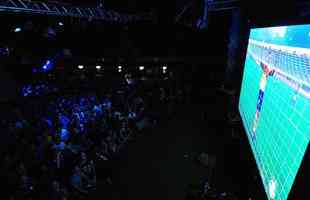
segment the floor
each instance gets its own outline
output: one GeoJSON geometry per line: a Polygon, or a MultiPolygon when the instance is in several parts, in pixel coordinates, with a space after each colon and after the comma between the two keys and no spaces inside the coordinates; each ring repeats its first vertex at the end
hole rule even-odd
{"type": "Polygon", "coordinates": [[[176,117],[170,121],[162,124],[148,135],[141,136],[129,144],[124,154],[118,163],[120,167],[114,175],[113,187],[116,188],[112,199],[122,200],[141,199],[146,199],[150,200],[155,199],[165,200],[172,199],[176,200],[185,199],[187,189],[190,184],[197,184],[206,178],[208,174],[206,168],[196,163],[194,160],[199,153],[204,152],[217,156],[217,166],[212,181],[220,191],[233,191],[240,196],[246,188],[241,183],[247,180],[246,162],[242,152],[244,148],[240,146],[240,140],[231,139],[230,132],[223,124],[223,109],[222,102],[214,98],[214,104],[210,107],[195,106],[191,105],[185,106],[175,115],[176,117]],[[211,110],[218,107],[218,112],[209,112],[216,113],[211,115],[207,113],[205,119],[202,118],[202,109],[211,110]]]}
{"type": "Polygon", "coordinates": [[[199,128],[186,119],[177,119],[170,122],[169,125],[160,128],[130,146],[129,146],[127,159],[122,162],[122,167],[120,171],[120,187],[123,200],[130,199],[184,199],[186,190],[188,184],[198,182],[206,176],[206,170],[193,162],[193,158],[196,153],[202,150],[206,139],[199,128]],[[195,134],[202,134],[199,140],[192,135],[195,134]]]}

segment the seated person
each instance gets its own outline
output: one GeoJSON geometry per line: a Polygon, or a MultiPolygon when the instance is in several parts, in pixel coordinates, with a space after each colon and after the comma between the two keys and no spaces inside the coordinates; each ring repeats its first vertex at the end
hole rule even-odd
{"type": "Polygon", "coordinates": [[[101,143],[97,150],[96,154],[103,160],[109,160],[108,144],[106,143],[104,139],[100,141],[102,142],[101,143]]]}
{"type": "Polygon", "coordinates": [[[93,112],[96,117],[98,117],[102,115],[102,110],[100,106],[99,105],[95,105],[93,108],[93,112]]]}
{"type": "Polygon", "coordinates": [[[136,117],[136,113],[130,111],[128,115],[128,118],[131,119],[135,119],[136,117]]]}
{"type": "Polygon", "coordinates": [[[111,155],[112,154],[113,154],[117,152],[117,146],[115,142],[114,142],[112,137],[110,136],[108,136],[107,139],[108,149],[111,155]]]}
{"type": "Polygon", "coordinates": [[[18,191],[16,191],[17,196],[21,198],[25,198],[25,199],[30,197],[33,192],[34,188],[33,180],[32,179],[28,174],[27,170],[23,162],[22,161],[19,165],[17,170],[19,178],[18,191]]]}
{"type": "Polygon", "coordinates": [[[120,131],[123,137],[127,138],[125,139],[130,139],[131,135],[131,132],[129,128],[128,120],[123,120],[121,125],[121,129],[120,131]]]}
{"type": "Polygon", "coordinates": [[[65,115],[61,113],[59,113],[58,117],[59,123],[61,126],[61,128],[67,129],[69,125],[70,121],[70,119],[65,115]]]}
{"type": "Polygon", "coordinates": [[[68,140],[70,136],[70,134],[68,130],[64,128],[62,128],[61,130],[60,128],[60,133],[59,134],[61,138],[61,141],[65,142],[68,141],[68,140]]]}
{"type": "Polygon", "coordinates": [[[73,174],[71,178],[71,184],[73,187],[75,189],[80,192],[85,194],[85,193],[89,192],[85,189],[84,190],[84,185],[82,179],[82,175],[81,175],[82,173],[80,168],[78,167],[80,166],[76,166],[74,169],[73,174]]]}
{"type": "Polygon", "coordinates": [[[54,149],[58,151],[60,151],[64,150],[66,146],[65,141],[64,143],[61,139],[61,135],[59,134],[58,134],[54,135],[54,136],[51,143],[53,148],[54,149]]]}
{"type": "Polygon", "coordinates": [[[126,136],[124,134],[121,130],[119,130],[116,132],[115,133],[117,140],[117,145],[120,146],[124,144],[127,140],[126,136]]]}
{"type": "Polygon", "coordinates": [[[81,173],[82,182],[86,183],[85,187],[90,189],[96,187],[96,173],[94,164],[93,160],[88,159],[86,153],[82,152],[81,155],[81,160],[79,164],[79,166],[81,173]]]}
{"type": "Polygon", "coordinates": [[[83,139],[82,135],[79,134],[77,128],[76,128],[72,126],[69,130],[70,134],[70,135],[67,141],[66,142],[66,149],[70,150],[71,152],[75,154],[79,153],[79,152],[82,148],[83,139]]]}

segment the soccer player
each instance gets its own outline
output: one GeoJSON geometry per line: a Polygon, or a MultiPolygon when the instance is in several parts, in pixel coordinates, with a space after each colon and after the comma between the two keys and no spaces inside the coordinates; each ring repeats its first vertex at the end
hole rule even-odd
{"type": "Polygon", "coordinates": [[[259,92],[255,115],[252,130],[252,138],[255,139],[256,139],[256,131],[258,124],[260,116],[260,112],[261,110],[264,97],[264,95],[267,83],[268,77],[273,75],[274,73],[274,69],[272,69],[266,65],[262,63],[260,65],[263,71],[263,73],[261,79],[260,78],[259,92]]]}

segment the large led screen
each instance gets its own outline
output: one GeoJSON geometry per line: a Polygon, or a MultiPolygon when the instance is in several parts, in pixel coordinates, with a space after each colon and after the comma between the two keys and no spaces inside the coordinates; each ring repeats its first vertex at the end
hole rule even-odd
{"type": "Polygon", "coordinates": [[[293,184],[307,147],[310,136],[310,25],[299,25],[297,26],[287,26],[264,28],[252,29],[250,33],[241,89],[239,104],[239,109],[242,119],[262,180],[267,195],[266,199],[275,200],[286,200],[288,196],[293,184]]]}

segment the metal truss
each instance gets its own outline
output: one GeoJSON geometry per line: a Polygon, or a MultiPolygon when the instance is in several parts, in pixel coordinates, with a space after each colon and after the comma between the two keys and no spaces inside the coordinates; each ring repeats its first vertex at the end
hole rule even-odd
{"type": "Polygon", "coordinates": [[[114,22],[125,23],[140,21],[148,21],[153,19],[150,15],[137,15],[121,14],[117,12],[109,10],[106,10],[102,8],[85,8],[68,5],[63,5],[56,3],[35,2],[23,0],[0,0],[0,12],[15,12],[20,13],[39,14],[61,16],[65,16],[79,18],[89,18],[94,19],[114,22]]]}
{"type": "Polygon", "coordinates": [[[238,0],[233,0],[219,1],[215,1],[217,0],[211,1],[209,0],[208,3],[208,11],[216,11],[231,10],[235,9],[240,8],[240,1],[238,0]]]}
{"type": "Polygon", "coordinates": [[[175,22],[178,23],[183,24],[190,27],[195,27],[200,29],[205,27],[207,26],[208,16],[210,12],[231,11],[235,10],[240,8],[240,0],[226,0],[222,1],[212,0],[204,0],[204,8],[203,15],[198,18],[195,14],[197,12],[195,8],[196,5],[191,1],[183,7],[183,8],[178,14],[177,12],[177,17],[175,18],[175,22]]]}

